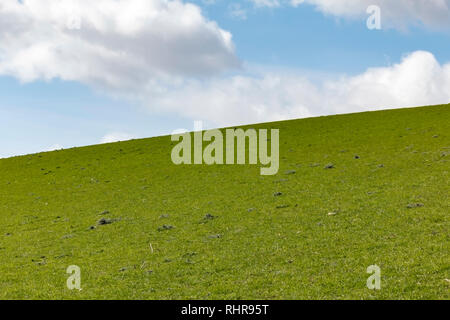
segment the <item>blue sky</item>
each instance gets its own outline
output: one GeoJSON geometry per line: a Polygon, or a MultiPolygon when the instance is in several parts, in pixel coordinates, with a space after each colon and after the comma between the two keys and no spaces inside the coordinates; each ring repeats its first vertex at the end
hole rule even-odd
{"type": "MultiPolygon", "coordinates": [[[[367,12],[328,9],[326,1],[295,6],[283,3],[276,6],[261,5],[258,1],[217,1],[208,4],[204,1],[190,1],[202,10],[197,12],[184,1],[174,8],[162,0],[152,0],[156,5],[148,8],[137,0],[127,1],[126,7],[136,5],[136,11],[130,10],[130,21],[135,21],[145,11],[165,14],[171,22],[128,24],[124,26],[120,16],[111,18],[119,27],[108,31],[108,25],[82,15],[88,11],[103,12],[101,5],[108,6],[108,0],[91,8],[77,8],[70,18],[83,23],[74,29],[78,34],[55,27],[68,16],[42,16],[39,6],[52,4],[44,0],[39,5],[33,0],[23,1],[37,13],[26,17],[24,11],[11,0],[0,0],[10,10],[0,9],[0,38],[19,33],[18,38],[0,46],[0,157],[92,144],[136,137],[146,137],[170,133],[177,128],[191,129],[193,120],[203,120],[208,127],[396,107],[450,102],[450,45],[450,26],[442,16],[442,7],[422,15],[423,10],[410,10],[410,16],[398,13],[387,6],[381,6],[382,30],[369,30],[366,25],[367,12]],[[21,30],[8,22],[23,16],[25,21],[35,19],[40,25],[24,23],[21,30]],[[116,58],[101,66],[107,48],[108,53],[126,52],[123,57],[116,58]],[[152,53],[164,48],[165,42],[159,43],[161,34],[172,43],[161,55],[152,53]],[[385,92],[383,86],[390,87],[384,99],[379,98],[379,92],[385,92]],[[143,63],[135,67],[130,56],[143,63]],[[180,17],[190,22],[178,25],[180,17]],[[125,45],[118,50],[116,44],[121,42],[125,45]],[[29,38],[22,29],[34,35],[29,38]],[[232,35],[231,41],[224,32],[232,35]],[[100,38],[107,33],[109,38],[100,38]],[[43,43],[46,49],[40,52],[43,43]]],[[[62,0],[73,6],[73,0],[62,0]]]]}
{"type": "MultiPolygon", "coordinates": [[[[282,66],[328,72],[356,73],[365,71],[369,67],[380,66],[399,61],[404,54],[418,50],[428,50],[434,53],[437,59],[442,62],[450,61],[450,51],[448,43],[450,39],[450,29],[443,29],[437,32],[423,28],[414,27],[404,31],[399,31],[395,29],[369,30],[366,26],[367,15],[357,19],[348,19],[326,16],[313,6],[270,8],[254,8],[244,0],[242,6],[246,5],[250,9],[246,19],[239,19],[231,16],[228,10],[230,3],[223,0],[211,5],[203,6],[205,13],[209,18],[218,22],[220,26],[232,33],[239,57],[246,61],[264,65],[282,66]]],[[[200,4],[204,1],[193,1],[200,4]]]]}

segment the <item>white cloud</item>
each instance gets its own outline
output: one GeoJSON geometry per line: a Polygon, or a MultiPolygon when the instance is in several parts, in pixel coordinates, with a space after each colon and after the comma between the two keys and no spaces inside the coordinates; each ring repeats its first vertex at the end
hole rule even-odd
{"type": "MultiPolygon", "coordinates": [[[[376,5],[380,7],[384,27],[393,27],[403,29],[411,25],[421,25],[433,28],[446,28],[450,27],[450,0],[338,0],[282,0],[281,4],[297,7],[303,4],[308,4],[314,6],[323,13],[340,17],[353,18],[359,18],[367,16],[366,11],[369,6],[376,5]]],[[[275,0],[250,0],[259,6],[276,7],[281,5],[275,0]]]]}
{"type": "Polygon", "coordinates": [[[240,66],[235,54],[231,33],[221,29],[215,22],[206,19],[198,6],[175,0],[101,0],[91,1],[69,0],[24,0],[20,2],[16,0],[0,0],[0,74],[14,76],[23,81],[58,78],[65,80],[72,80],[107,88],[126,88],[146,85],[151,86],[155,79],[165,78],[174,81],[177,77],[212,75],[240,66]]]}
{"type": "Polygon", "coordinates": [[[44,149],[43,151],[46,152],[52,151],[59,150],[63,149],[63,146],[59,144],[55,144],[49,147],[44,149]]]}
{"type": "Polygon", "coordinates": [[[230,4],[229,4],[228,8],[230,16],[241,20],[246,20],[247,18],[247,11],[238,3],[232,3],[230,4]]]}
{"type": "MultiPolygon", "coordinates": [[[[217,125],[232,125],[331,114],[442,103],[450,102],[450,64],[440,65],[431,53],[419,51],[411,54],[398,64],[390,67],[369,69],[360,75],[316,83],[299,74],[282,72],[263,72],[251,75],[247,73],[231,76],[218,76],[220,72],[238,66],[230,34],[204,18],[197,6],[177,1],[155,0],[103,0],[91,1],[69,0],[24,0],[21,4],[16,0],[0,0],[0,73],[14,76],[24,81],[55,78],[77,81],[105,89],[109,94],[138,99],[149,109],[210,122],[217,125]],[[206,79],[200,75],[209,75],[206,79]]],[[[349,1],[304,0],[317,5],[325,12],[345,15],[351,6],[349,1]]],[[[102,142],[133,139],[133,135],[117,133],[104,136],[102,142]]],[[[354,1],[356,8],[358,3],[365,6],[365,1],[354,1]]],[[[438,1],[429,0],[431,9],[438,1]]],[[[441,0],[444,12],[447,1],[441,0]]]]}
{"type": "Polygon", "coordinates": [[[254,76],[244,75],[214,79],[210,81],[187,81],[172,89],[160,94],[153,92],[144,94],[142,98],[150,108],[174,112],[195,119],[207,120],[217,125],[233,125],[305,117],[391,108],[410,107],[422,105],[450,103],[450,64],[440,65],[430,52],[418,51],[407,56],[399,63],[389,67],[372,68],[359,75],[332,80],[327,80],[317,84],[300,75],[269,72],[254,76]]]}
{"type": "Polygon", "coordinates": [[[104,144],[105,143],[111,143],[120,141],[124,141],[131,140],[136,138],[135,136],[127,133],[119,132],[115,132],[107,134],[101,138],[100,143],[104,144]]]}
{"type": "Polygon", "coordinates": [[[277,0],[251,0],[249,1],[253,2],[256,7],[272,7],[270,8],[278,7],[280,6],[280,2],[277,0]]]}

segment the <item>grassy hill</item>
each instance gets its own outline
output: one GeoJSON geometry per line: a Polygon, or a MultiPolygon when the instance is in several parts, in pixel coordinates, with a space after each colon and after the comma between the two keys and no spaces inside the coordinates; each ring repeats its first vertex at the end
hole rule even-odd
{"type": "Polygon", "coordinates": [[[182,298],[203,299],[347,299],[426,298],[449,299],[450,277],[450,187],[450,105],[333,116],[255,125],[251,128],[280,128],[280,172],[274,176],[261,176],[257,165],[201,165],[179,166],[172,164],[170,157],[173,144],[168,136],[43,153],[0,160],[0,298],[85,299],[97,298],[176,299],[182,298]],[[66,286],[68,265],[78,265],[81,269],[82,291],[69,291],[66,286]],[[381,266],[382,289],[377,291],[366,289],[367,269],[371,265],[381,266]],[[332,162],[334,169],[324,168],[332,162]]]}

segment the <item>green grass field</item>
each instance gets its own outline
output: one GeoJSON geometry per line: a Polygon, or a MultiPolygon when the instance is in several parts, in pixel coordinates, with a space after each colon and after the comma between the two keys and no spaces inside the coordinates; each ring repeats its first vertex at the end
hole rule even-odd
{"type": "Polygon", "coordinates": [[[449,299],[450,285],[450,175],[450,105],[437,106],[334,116],[261,124],[249,128],[280,128],[280,170],[276,176],[260,176],[259,165],[173,165],[170,156],[173,145],[169,136],[57,151],[0,160],[0,298],[7,299],[388,299],[449,299]],[[382,290],[368,290],[366,268],[371,265],[381,266],[382,290]],[[68,290],[66,268],[74,264],[81,268],[81,290],[68,290]],[[110,224],[98,225],[100,218],[105,218],[110,224]],[[332,162],[334,169],[324,168],[332,162]]]}

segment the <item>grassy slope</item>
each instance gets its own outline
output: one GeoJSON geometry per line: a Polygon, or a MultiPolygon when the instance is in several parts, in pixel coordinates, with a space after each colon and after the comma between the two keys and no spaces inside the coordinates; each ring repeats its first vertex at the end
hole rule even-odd
{"type": "Polygon", "coordinates": [[[279,128],[281,168],[277,176],[260,176],[258,166],[175,166],[170,162],[171,143],[169,137],[164,137],[88,147],[0,160],[0,298],[130,298],[153,299],[182,298],[268,298],[272,299],[327,298],[449,298],[450,259],[449,250],[449,204],[450,105],[439,106],[316,118],[258,125],[253,127],[279,128]],[[66,287],[66,268],[74,263],[82,269],[82,292],[69,291],[66,287]],[[382,268],[382,290],[376,292],[366,289],[366,268],[374,263],[382,268]],[[105,209],[111,211],[107,217],[119,221],[91,230],[105,209]],[[156,229],[163,225],[174,225],[174,229],[160,232],[156,229]],[[407,204],[420,202],[424,207],[408,209],[407,204]],[[204,220],[206,213],[214,215],[216,219],[204,220]],[[323,169],[330,162],[335,164],[335,169],[323,169]],[[286,170],[297,170],[295,175],[285,175],[286,170]],[[275,207],[285,204],[291,206],[282,210],[275,207]],[[339,211],[336,216],[328,216],[329,211],[339,211]],[[282,197],[274,197],[274,192],[283,192],[282,197]]]}

